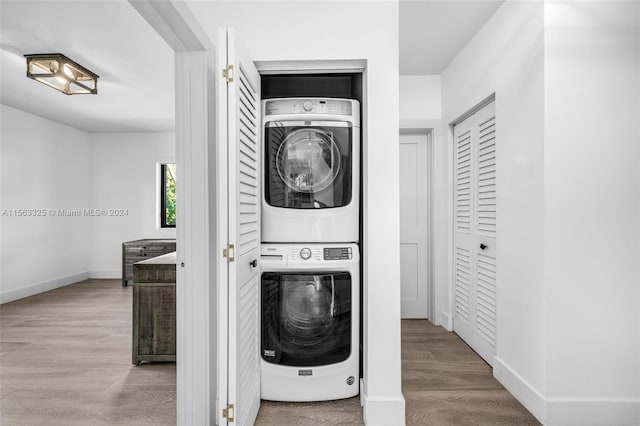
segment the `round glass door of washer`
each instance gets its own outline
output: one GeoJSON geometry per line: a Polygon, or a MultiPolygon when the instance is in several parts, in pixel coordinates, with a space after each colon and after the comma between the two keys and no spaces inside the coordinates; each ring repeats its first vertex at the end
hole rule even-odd
{"type": "Polygon", "coordinates": [[[334,140],[332,133],[321,129],[313,128],[303,128],[290,133],[279,147],[276,157],[276,168],[281,179],[293,191],[304,193],[317,193],[332,184],[340,170],[340,152],[334,140]]]}

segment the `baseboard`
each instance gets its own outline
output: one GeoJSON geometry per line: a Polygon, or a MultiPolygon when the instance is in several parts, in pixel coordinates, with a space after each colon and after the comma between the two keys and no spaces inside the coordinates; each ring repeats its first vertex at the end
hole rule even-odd
{"type": "Polygon", "coordinates": [[[547,399],[515,372],[497,356],[493,358],[493,376],[542,423],[546,426],[632,426],[640,425],[640,399],[610,399],[606,400],[598,399],[565,399],[555,398],[547,399]]]}
{"type": "Polygon", "coordinates": [[[493,374],[496,379],[542,423],[546,425],[547,411],[547,403],[543,395],[532,386],[498,357],[496,355],[493,359],[493,374]]]}
{"type": "Polygon", "coordinates": [[[89,270],[89,277],[92,279],[122,279],[122,274],[121,270],[89,270]]]}
{"type": "Polygon", "coordinates": [[[398,426],[405,425],[405,401],[402,395],[398,396],[368,397],[366,394],[361,396],[363,403],[363,417],[365,425],[370,426],[398,426]]]}
{"type": "Polygon", "coordinates": [[[0,304],[11,302],[17,300],[54,289],[85,280],[89,278],[89,272],[87,271],[77,273],[61,277],[51,280],[27,286],[22,288],[5,291],[0,294],[0,304]]]}
{"type": "Polygon", "coordinates": [[[574,425],[587,426],[598,426],[602,425],[613,426],[635,426],[640,425],[640,399],[616,400],[599,400],[595,399],[585,400],[573,400],[551,399],[547,401],[547,419],[544,425],[551,426],[570,426],[574,425]]]}
{"type": "Polygon", "coordinates": [[[440,311],[439,315],[436,316],[436,321],[438,321],[434,324],[437,325],[441,326],[447,330],[448,331],[452,331],[453,329],[453,324],[450,315],[443,311],[440,311]]]}

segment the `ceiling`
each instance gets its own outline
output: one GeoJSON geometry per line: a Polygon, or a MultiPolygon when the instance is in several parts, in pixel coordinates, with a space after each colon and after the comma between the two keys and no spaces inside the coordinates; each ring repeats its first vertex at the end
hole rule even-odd
{"type": "Polygon", "coordinates": [[[400,75],[437,75],[441,73],[505,0],[400,0],[399,7],[399,41],[400,75]]]}
{"type": "Polygon", "coordinates": [[[132,132],[171,131],[174,127],[174,68],[173,51],[126,0],[38,1],[0,1],[1,78],[0,83],[0,103],[90,132],[132,132]],[[100,76],[98,83],[98,95],[65,95],[25,76],[26,64],[23,54],[61,52],[100,76]]]}
{"type": "MultiPolygon", "coordinates": [[[[173,51],[126,0],[78,0],[64,1],[0,0],[0,103],[90,132],[137,132],[170,131],[174,129],[174,72],[173,51]],[[23,54],[61,52],[99,75],[97,95],[83,95],[67,96],[25,77],[26,67],[23,54]]],[[[504,0],[400,0],[400,75],[440,74],[504,0]]]]}

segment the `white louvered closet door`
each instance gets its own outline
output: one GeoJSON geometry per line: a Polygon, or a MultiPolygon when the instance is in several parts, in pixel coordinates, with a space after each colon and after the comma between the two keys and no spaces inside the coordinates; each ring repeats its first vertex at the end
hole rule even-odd
{"type": "Polygon", "coordinates": [[[454,232],[454,331],[459,335],[491,365],[496,348],[496,151],[495,124],[495,105],[493,101],[454,127],[455,157],[454,189],[455,209],[454,232]]]}
{"type": "Polygon", "coordinates": [[[253,425],[260,405],[260,361],[259,357],[260,327],[259,321],[260,275],[260,146],[260,77],[253,63],[237,43],[233,29],[227,29],[227,64],[234,67],[227,74],[226,82],[227,92],[228,183],[228,240],[233,249],[229,251],[228,272],[228,340],[227,413],[226,422],[241,425],[253,425]]]}

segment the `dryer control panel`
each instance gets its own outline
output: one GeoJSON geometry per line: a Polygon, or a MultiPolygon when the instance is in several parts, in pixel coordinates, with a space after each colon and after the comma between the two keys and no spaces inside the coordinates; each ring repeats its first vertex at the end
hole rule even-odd
{"type": "Polygon", "coordinates": [[[266,100],[265,115],[309,114],[352,115],[352,101],[339,99],[305,98],[296,98],[292,99],[266,100]]]}
{"type": "Polygon", "coordinates": [[[324,257],[324,260],[348,260],[353,258],[353,253],[351,247],[334,247],[332,248],[325,248],[323,253],[324,257]]]}

